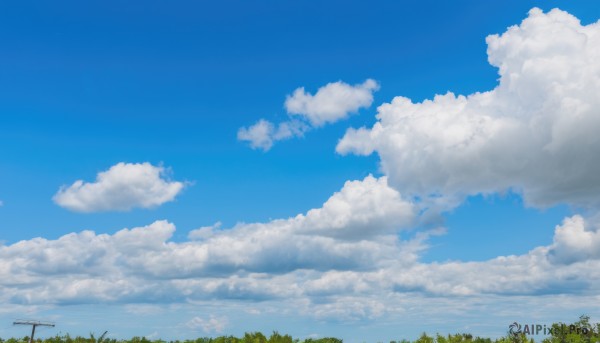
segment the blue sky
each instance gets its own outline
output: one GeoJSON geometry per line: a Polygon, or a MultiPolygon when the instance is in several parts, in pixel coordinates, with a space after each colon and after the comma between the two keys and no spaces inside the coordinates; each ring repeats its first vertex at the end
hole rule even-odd
{"type": "Polygon", "coordinates": [[[108,330],[115,336],[152,335],[169,339],[259,330],[287,332],[300,336],[338,336],[350,341],[372,341],[414,337],[422,331],[467,331],[497,337],[515,320],[570,321],[581,314],[600,315],[591,305],[600,302],[596,264],[600,258],[597,207],[597,120],[600,108],[595,97],[599,70],[593,62],[599,48],[592,24],[600,18],[600,8],[591,1],[522,1],[274,2],[61,2],[0,4],[0,242],[0,264],[5,274],[1,337],[22,334],[8,324],[15,318],[28,317],[56,320],[58,331],[80,333],[108,330]],[[259,138],[273,140],[269,146],[256,146],[239,134],[262,120],[273,128],[259,138]],[[499,285],[471,271],[479,268],[497,276],[508,270],[547,269],[553,271],[527,277],[501,276],[499,285]],[[134,240],[150,245],[120,250],[121,229],[144,228],[129,232],[134,240]],[[60,236],[94,230],[94,238],[77,236],[65,251],[60,236]],[[276,139],[282,124],[299,125],[301,132],[276,139]],[[124,326],[121,319],[134,315],[139,326],[124,326]],[[392,101],[398,95],[412,100],[412,106],[392,101]],[[433,98],[450,92],[470,98],[433,98]],[[90,187],[83,190],[72,186],[78,179],[90,187]],[[110,176],[104,184],[95,178],[103,172],[110,176]],[[111,279],[120,291],[100,283],[111,279]],[[237,243],[229,254],[218,249],[237,243]],[[294,109],[286,99],[296,100],[301,108],[294,109]],[[116,249],[103,245],[110,236],[116,249]],[[294,95],[301,86],[307,98],[294,95]]]}

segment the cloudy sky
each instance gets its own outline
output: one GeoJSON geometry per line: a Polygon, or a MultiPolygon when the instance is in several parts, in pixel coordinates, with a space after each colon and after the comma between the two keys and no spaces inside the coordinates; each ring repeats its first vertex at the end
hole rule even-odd
{"type": "Polygon", "coordinates": [[[26,335],[27,329],[10,325],[19,318],[55,321],[57,328],[39,330],[39,335],[100,333],[107,329],[112,337],[144,336],[171,339],[277,330],[300,338],[334,336],[353,342],[414,338],[421,332],[467,332],[494,337],[504,335],[510,322],[545,323],[576,320],[583,313],[600,322],[600,17],[600,8],[592,1],[300,1],[226,1],[217,3],[140,1],[124,2],[1,3],[0,18],[0,337],[26,335]]]}

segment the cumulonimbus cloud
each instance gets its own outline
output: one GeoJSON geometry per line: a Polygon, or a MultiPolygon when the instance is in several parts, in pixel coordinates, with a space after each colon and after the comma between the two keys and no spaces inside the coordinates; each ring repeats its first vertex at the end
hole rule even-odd
{"type": "Polygon", "coordinates": [[[375,152],[380,156],[382,169],[389,178],[391,184],[404,194],[423,198],[431,195],[461,198],[465,195],[500,192],[510,189],[522,193],[527,204],[542,207],[563,203],[581,206],[595,206],[600,204],[600,90],[600,24],[583,25],[572,15],[556,9],[544,14],[540,9],[532,9],[527,19],[502,34],[487,37],[489,62],[499,68],[500,84],[491,91],[457,96],[451,93],[418,103],[404,97],[395,97],[392,102],[379,106],[376,124],[371,128],[349,129],[336,148],[338,153],[366,155],[375,152]]]}
{"type": "Polygon", "coordinates": [[[147,163],[118,163],[105,171],[98,173],[95,182],[86,182],[79,179],[69,186],[62,186],[52,199],[58,205],[73,211],[82,212],[115,211],[127,211],[133,208],[151,208],[173,200],[184,188],[184,183],[165,179],[165,168],[161,166],[155,166],[147,163]]]}
{"type": "Polygon", "coordinates": [[[319,88],[314,95],[305,91],[304,87],[299,88],[286,98],[285,105],[288,115],[294,117],[289,120],[276,124],[263,119],[248,127],[243,127],[238,130],[238,140],[247,141],[253,149],[260,149],[267,151],[273,146],[274,142],[291,138],[303,136],[305,132],[329,123],[333,123],[346,118],[360,109],[369,107],[373,101],[373,92],[379,89],[378,83],[370,78],[361,84],[351,85],[340,81],[331,83],[319,88]]]}

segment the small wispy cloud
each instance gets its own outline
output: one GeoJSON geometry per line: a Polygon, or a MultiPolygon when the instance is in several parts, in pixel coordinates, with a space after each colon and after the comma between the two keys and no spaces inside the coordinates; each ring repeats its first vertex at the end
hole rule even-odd
{"type": "Polygon", "coordinates": [[[276,141],[284,140],[296,137],[301,137],[310,130],[347,118],[350,114],[358,111],[359,109],[369,107],[373,101],[373,92],[379,89],[378,83],[371,78],[361,84],[351,85],[340,81],[328,84],[318,89],[314,95],[305,91],[304,87],[297,88],[292,94],[287,96],[285,103],[285,108],[291,119],[275,124],[265,119],[261,119],[251,126],[239,128],[237,136],[238,140],[247,141],[253,149],[261,149],[267,152],[276,141]]]}
{"type": "Polygon", "coordinates": [[[201,329],[206,333],[221,333],[228,324],[229,322],[228,318],[224,316],[218,317],[210,314],[209,318],[194,317],[186,323],[187,327],[193,330],[201,329]]]}

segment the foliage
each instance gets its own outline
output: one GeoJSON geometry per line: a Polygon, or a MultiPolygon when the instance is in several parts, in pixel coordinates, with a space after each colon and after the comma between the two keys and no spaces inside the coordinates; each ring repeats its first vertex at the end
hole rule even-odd
{"type": "MultiPolygon", "coordinates": [[[[176,341],[152,340],[145,337],[134,337],[130,339],[115,339],[106,337],[106,332],[97,338],[92,334],[88,337],[72,337],[68,334],[51,337],[43,339],[36,338],[34,343],[343,343],[341,339],[332,337],[318,338],[309,338],[302,340],[294,339],[289,335],[282,335],[275,330],[268,338],[261,332],[245,333],[243,337],[226,336],[212,337],[203,337],[191,340],[176,341]]],[[[582,315],[579,320],[571,324],[566,324],[561,322],[552,324],[551,335],[543,339],[540,343],[595,343],[600,342],[600,323],[592,324],[588,316],[582,315]]],[[[510,334],[496,339],[477,337],[464,333],[443,336],[439,334],[432,336],[423,333],[418,339],[411,341],[404,339],[397,341],[390,341],[390,343],[534,343],[533,338],[523,333],[515,336],[510,334]]],[[[0,339],[0,343],[29,343],[29,337],[0,339]]]]}
{"type": "Polygon", "coordinates": [[[577,322],[572,324],[558,323],[554,323],[552,326],[552,335],[548,338],[544,339],[542,343],[591,343],[600,342],[600,323],[593,325],[590,322],[589,316],[582,315],[577,322]]]}

